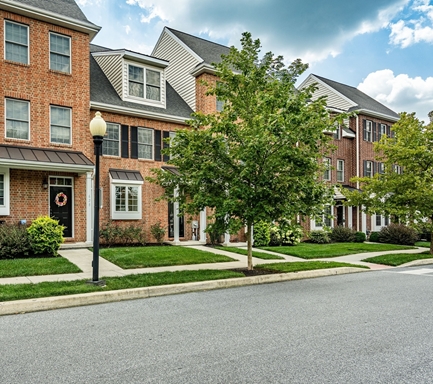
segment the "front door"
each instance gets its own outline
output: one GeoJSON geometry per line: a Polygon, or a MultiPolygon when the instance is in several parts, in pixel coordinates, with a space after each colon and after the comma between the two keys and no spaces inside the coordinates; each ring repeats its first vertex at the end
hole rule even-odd
{"type": "MultiPolygon", "coordinates": [[[[174,205],[172,202],[168,202],[168,219],[169,227],[168,225],[169,231],[168,236],[171,238],[175,237],[174,236],[174,205]]],[[[184,216],[180,216],[179,219],[179,237],[185,237],[184,232],[185,234],[184,227],[184,216]]]]}
{"type": "Polygon", "coordinates": [[[61,225],[65,226],[64,233],[63,232],[64,237],[73,237],[73,228],[72,219],[73,215],[72,208],[73,204],[72,187],[72,180],[64,178],[54,178],[50,178],[50,217],[58,220],[61,225]]]}
{"type": "Polygon", "coordinates": [[[337,225],[339,226],[343,226],[345,221],[344,216],[344,206],[342,205],[337,205],[337,225]]]}

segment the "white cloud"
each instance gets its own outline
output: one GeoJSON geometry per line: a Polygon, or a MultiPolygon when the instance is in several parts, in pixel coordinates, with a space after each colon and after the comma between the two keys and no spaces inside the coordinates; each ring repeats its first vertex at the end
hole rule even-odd
{"type": "Polygon", "coordinates": [[[401,48],[406,48],[414,44],[423,42],[428,43],[433,43],[433,5],[430,5],[430,0],[414,0],[414,1],[411,7],[411,12],[416,13],[417,18],[413,18],[409,20],[399,20],[396,22],[390,24],[391,33],[390,34],[390,43],[401,48]]]}
{"type": "Polygon", "coordinates": [[[123,28],[125,28],[125,31],[127,35],[130,33],[131,29],[132,28],[128,25],[127,25],[123,28]]]}
{"type": "Polygon", "coordinates": [[[388,69],[384,69],[369,74],[362,83],[358,84],[358,89],[372,97],[397,112],[416,112],[418,118],[427,122],[428,118],[427,115],[429,111],[433,110],[433,77],[429,77],[424,80],[420,77],[411,78],[406,74],[400,74],[395,76],[392,70],[388,69]]]}

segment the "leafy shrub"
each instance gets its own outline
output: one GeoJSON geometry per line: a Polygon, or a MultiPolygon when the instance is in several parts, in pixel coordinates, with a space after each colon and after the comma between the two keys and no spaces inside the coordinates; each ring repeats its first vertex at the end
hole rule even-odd
{"type": "Polygon", "coordinates": [[[370,233],[369,237],[369,241],[372,242],[379,242],[379,232],[374,232],[374,231],[370,233]]]}
{"type": "Polygon", "coordinates": [[[354,242],[355,240],[355,232],[353,229],[342,226],[337,226],[332,229],[332,230],[330,234],[330,239],[334,242],[354,242]]]}
{"type": "Polygon", "coordinates": [[[366,234],[363,232],[359,231],[355,233],[355,237],[354,241],[357,243],[362,243],[366,241],[366,234]]]}
{"type": "Polygon", "coordinates": [[[278,223],[278,225],[272,225],[270,228],[270,237],[271,235],[270,245],[274,246],[285,245],[294,245],[298,244],[301,240],[303,236],[303,230],[301,226],[297,224],[291,224],[290,220],[283,218],[278,223]]]}
{"type": "Polygon", "coordinates": [[[397,244],[404,245],[414,245],[418,238],[418,234],[414,229],[409,227],[402,224],[390,224],[389,226],[383,227],[379,233],[379,241],[383,243],[397,244]]]}
{"type": "Polygon", "coordinates": [[[156,241],[157,243],[162,244],[166,231],[166,230],[162,225],[160,221],[158,221],[158,222],[152,225],[150,230],[151,232],[151,234],[156,241]]]}
{"type": "Polygon", "coordinates": [[[100,231],[100,236],[103,240],[104,245],[109,247],[113,245],[129,245],[134,244],[145,245],[147,241],[145,232],[143,230],[140,224],[138,225],[131,224],[125,227],[122,227],[110,220],[105,224],[102,227],[100,231]]]}
{"type": "Polygon", "coordinates": [[[206,233],[209,234],[211,245],[215,245],[220,242],[221,242],[221,238],[223,234],[224,235],[226,231],[225,227],[224,218],[218,217],[217,217],[213,223],[208,224],[205,230],[206,233]]]}
{"type": "Polygon", "coordinates": [[[47,216],[41,216],[34,220],[30,226],[27,229],[32,250],[36,254],[47,254],[56,256],[57,252],[64,240],[63,235],[64,226],[60,225],[58,221],[47,216]]]}
{"type": "Polygon", "coordinates": [[[2,224],[4,225],[0,225],[0,259],[12,259],[17,258],[24,257],[28,256],[31,252],[31,246],[29,236],[26,227],[21,225],[2,224]]]}
{"type": "Polygon", "coordinates": [[[253,236],[254,238],[254,246],[259,247],[264,246],[268,246],[271,240],[271,236],[270,231],[271,226],[268,222],[261,221],[255,225],[254,226],[253,236]]]}
{"type": "Polygon", "coordinates": [[[100,228],[100,236],[103,240],[105,245],[109,247],[113,245],[118,244],[122,236],[122,232],[120,227],[115,223],[111,220],[110,220],[100,228]]]}
{"type": "Polygon", "coordinates": [[[309,238],[310,242],[319,244],[323,244],[330,243],[331,240],[330,239],[328,232],[327,232],[323,230],[314,230],[309,232],[309,238]]]}

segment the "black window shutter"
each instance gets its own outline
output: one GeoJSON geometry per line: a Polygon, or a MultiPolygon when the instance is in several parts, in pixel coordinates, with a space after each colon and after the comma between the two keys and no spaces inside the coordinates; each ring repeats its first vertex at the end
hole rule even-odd
{"type": "Polygon", "coordinates": [[[129,156],[129,138],[128,136],[129,126],[125,125],[122,125],[121,128],[121,157],[124,158],[128,158],[129,156]]]}
{"type": "Polygon", "coordinates": [[[363,119],[363,140],[366,141],[367,139],[366,123],[366,121],[367,120],[363,119]]]}
{"type": "Polygon", "coordinates": [[[154,160],[156,161],[160,161],[162,160],[161,155],[161,131],[159,130],[154,130],[154,160]]]}
{"type": "Polygon", "coordinates": [[[367,176],[367,162],[365,159],[363,162],[363,175],[364,177],[367,176]]]}
{"type": "Polygon", "coordinates": [[[377,134],[376,127],[377,125],[374,121],[372,124],[372,140],[373,142],[377,141],[377,134]]]}
{"type": "Polygon", "coordinates": [[[138,128],[134,126],[131,126],[131,158],[134,159],[138,159],[138,128]]]}
{"type": "MultiPolygon", "coordinates": [[[[170,134],[168,131],[163,131],[163,147],[164,149],[169,148],[169,143],[165,141],[165,140],[169,138],[170,134]]],[[[166,162],[169,160],[169,156],[165,154],[163,156],[163,161],[166,162]]]]}

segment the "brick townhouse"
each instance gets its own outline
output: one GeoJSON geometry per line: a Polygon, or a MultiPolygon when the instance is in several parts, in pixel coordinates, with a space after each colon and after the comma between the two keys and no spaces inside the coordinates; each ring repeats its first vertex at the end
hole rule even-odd
{"type": "MultiPolygon", "coordinates": [[[[193,219],[177,217],[178,205],[156,200],[163,190],[145,180],[153,168],[162,167],[168,172],[177,172],[166,164],[167,158],[160,153],[167,144],[164,140],[175,135],[176,130],[185,128],[192,111],[212,112],[220,110],[222,103],[214,97],[205,95],[206,89],[200,82],[206,80],[211,83],[217,81],[212,63],[218,61],[230,48],[165,27],[151,55],[146,55],[126,49],[115,50],[90,44],[100,28],[87,20],[74,0],[0,0],[1,32],[4,55],[1,61],[1,89],[3,100],[0,109],[0,186],[0,220],[13,223],[24,221],[28,223],[38,216],[50,214],[66,226],[65,236],[68,241],[92,242],[92,210],[94,163],[93,141],[89,129],[89,122],[99,110],[108,124],[100,163],[102,196],[101,225],[112,219],[120,225],[140,225],[149,233],[150,226],[160,221],[167,230],[166,239],[177,243],[182,240],[206,240],[206,210],[193,219]]],[[[398,119],[398,115],[354,88],[312,75],[304,82],[316,81],[319,85],[318,93],[327,92],[330,111],[357,111],[358,115],[341,128],[335,139],[338,149],[328,161],[335,169],[329,171],[329,181],[356,188],[349,180],[354,175],[370,175],[381,170],[381,165],[374,162],[372,142],[389,131],[389,126],[398,119]]],[[[332,225],[343,224],[365,231],[386,223],[384,218],[367,219],[356,207],[343,208],[339,201],[344,195],[336,195],[332,225]]],[[[311,221],[307,227],[318,228],[320,223],[311,221]]],[[[224,242],[231,242],[227,234],[224,242]]]]}

